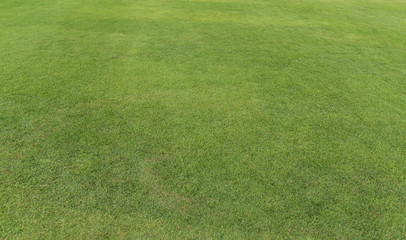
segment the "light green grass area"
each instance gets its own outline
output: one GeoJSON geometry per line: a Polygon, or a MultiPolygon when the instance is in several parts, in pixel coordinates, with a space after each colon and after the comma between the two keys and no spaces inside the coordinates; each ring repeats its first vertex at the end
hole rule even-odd
{"type": "Polygon", "coordinates": [[[406,239],[406,1],[402,0],[0,0],[0,239],[406,239]]]}

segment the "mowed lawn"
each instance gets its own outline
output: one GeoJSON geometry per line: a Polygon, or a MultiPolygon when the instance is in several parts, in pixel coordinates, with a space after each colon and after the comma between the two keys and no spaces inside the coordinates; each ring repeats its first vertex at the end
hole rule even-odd
{"type": "Polygon", "coordinates": [[[0,239],[406,239],[406,1],[402,0],[0,0],[0,239]]]}

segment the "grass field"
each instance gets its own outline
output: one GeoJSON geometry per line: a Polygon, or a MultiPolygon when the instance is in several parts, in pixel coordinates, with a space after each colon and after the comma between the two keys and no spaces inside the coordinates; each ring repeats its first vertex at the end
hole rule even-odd
{"type": "Polygon", "coordinates": [[[406,1],[402,0],[0,0],[0,239],[406,239],[406,1]]]}

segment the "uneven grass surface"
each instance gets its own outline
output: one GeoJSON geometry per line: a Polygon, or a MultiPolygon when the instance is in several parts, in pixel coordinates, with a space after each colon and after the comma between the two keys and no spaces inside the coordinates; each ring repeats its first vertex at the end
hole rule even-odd
{"type": "Polygon", "coordinates": [[[0,239],[313,239],[406,239],[406,2],[401,0],[0,0],[0,239]]]}

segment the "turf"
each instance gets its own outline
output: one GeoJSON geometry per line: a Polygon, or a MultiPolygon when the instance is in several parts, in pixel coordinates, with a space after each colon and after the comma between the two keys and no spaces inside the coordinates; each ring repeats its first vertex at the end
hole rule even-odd
{"type": "Polygon", "coordinates": [[[0,239],[406,239],[406,2],[402,0],[75,0],[0,0],[0,239]]]}

